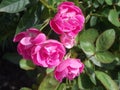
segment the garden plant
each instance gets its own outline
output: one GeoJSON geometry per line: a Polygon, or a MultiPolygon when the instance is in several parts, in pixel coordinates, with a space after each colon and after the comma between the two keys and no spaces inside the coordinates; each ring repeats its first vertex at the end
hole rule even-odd
{"type": "Polygon", "coordinates": [[[120,0],[0,0],[0,32],[1,30],[0,37],[0,47],[1,53],[5,52],[3,48],[11,46],[12,52],[7,52],[2,55],[1,58],[13,63],[18,66],[27,73],[28,77],[34,78],[32,85],[28,86],[24,86],[19,88],[21,90],[120,90],[120,0]]]}

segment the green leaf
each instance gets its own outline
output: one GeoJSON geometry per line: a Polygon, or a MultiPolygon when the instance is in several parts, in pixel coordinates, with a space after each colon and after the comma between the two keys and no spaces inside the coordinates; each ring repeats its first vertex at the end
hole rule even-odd
{"type": "Polygon", "coordinates": [[[98,38],[96,42],[96,50],[99,51],[104,51],[110,48],[112,45],[115,39],[115,31],[113,29],[109,29],[109,30],[104,31],[98,38]]]}
{"type": "Polygon", "coordinates": [[[24,69],[25,70],[31,70],[35,69],[35,65],[33,64],[31,60],[29,60],[21,59],[19,65],[20,63],[20,68],[24,69]]]}
{"type": "Polygon", "coordinates": [[[86,62],[85,60],[85,69],[90,78],[92,82],[96,85],[96,81],[95,77],[94,68],[93,64],[89,61],[91,60],[87,60],[86,62]]]}
{"type": "Polygon", "coordinates": [[[80,37],[80,46],[84,52],[88,55],[93,55],[95,51],[94,43],[98,35],[98,34],[97,30],[93,29],[89,29],[87,30],[82,32],[81,36],[80,37]]]}
{"type": "Polygon", "coordinates": [[[83,51],[89,56],[94,54],[95,50],[95,48],[93,44],[88,42],[83,42],[81,41],[80,45],[83,51]]]}
{"type": "Polygon", "coordinates": [[[120,87],[120,72],[118,72],[118,83],[120,87]]]}
{"type": "Polygon", "coordinates": [[[95,71],[96,76],[101,82],[103,84],[107,90],[119,90],[118,86],[117,85],[112,79],[110,76],[103,72],[99,71],[95,71]]]}
{"type": "Polygon", "coordinates": [[[2,0],[1,4],[0,5],[0,12],[3,12],[14,13],[24,10],[26,5],[29,4],[29,0],[2,0]]]}
{"type": "Polygon", "coordinates": [[[85,42],[87,42],[94,43],[97,37],[98,37],[98,33],[96,29],[87,29],[89,30],[84,30],[81,35],[80,37],[80,41],[85,42]]]}
{"type": "Polygon", "coordinates": [[[23,87],[19,90],[32,90],[32,89],[25,87],[23,87]]]}
{"type": "Polygon", "coordinates": [[[101,86],[97,86],[99,87],[95,87],[91,90],[106,90],[101,86]]]}
{"type": "Polygon", "coordinates": [[[78,85],[80,89],[81,90],[89,90],[89,88],[91,88],[93,84],[92,83],[88,76],[87,75],[82,73],[78,78],[78,85]]]}
{"type": "Polygon", "coordinates": [[[104,1],[105,0],[97,0],[102,6],[104,2],[104,1]]]}
{"type": "Polygon", "coordinates": [[[93,4],[94,8],[98,8],[99,6],[99,2],[98,4],[97,0],[95,0],[93,4]]]}
{"type": "Polygon", "coordinates": [[[119,15],[117,11],[113,9],[111,10],[110,11],[108,16],[108,20],[114,25],[118,27],[120,27],[119,15]]]}
{"type": "Polygon", "coordinates": [[[119,7],[120,5],[120,0],[119,0],[117,4],[119,7]]]}
{"type": "Polygon", "coordinates": [[[96,57],[97,60],[103,63],[110,63],[114,61],[115,59],[115,57],[111,52],[105,51],[104,52],[100,52],[96,53],[95,57],[96,57]]]}
{"type": "MultiPolygon", "coordinates": [[[[79,90],[78,84],[75,78],[73,81],[73,84],[71,90],[79,90]]],[[[62,90],[62,89],[61,88],[61,90],[62,90]]]]}
{"type": "Polygon", "coordinates": [[[55,79],[53,75],[53,73],[49,73],[51,74],[47,74],[46,76],[39,86],[38,90],[56,90],[58,86],[60,83],[57,81],[55,79]]]}
{"type": "Polygon", "coordinates": [[[90,60],[86,60],[85,63],[86,67],[94,71],[94,67],[92,63],[91,64],[90,60]]]}
{"type": "Polygon", "coordinates": [[[88,20],[89,22],[90,16],[90,15],[87,15],[85,19],[87,24],[88,20]]]}
{"type": "Polygon", "coordinates": [[[61,83],[57,89],[58,90],[66,90],[66,84],[65,83],[61,83]]]}
{"type": "Polygon", "coordinates": [[[54,68],[47,68],[46,71],[47,75],[48,74],[54,71],[54,68]]]}
{"type": "Polygon", "coordinates": [[[108,5],[112,5],[112,0],[105,0],[105,1],[108,5]]]}
{"type": "Polygon", "coordinates": [[[92,16],[90,20],[90,26],[95,26],[97,22],[97,17],[96,16],[92,16]]]}
{"type": "Polygon", "coordinates": [[[32,7],[27,11],[25,13],[19,21],[16,31],[16,34],[22,31],[23,31],[28,28],[32,27],[36,25],[39,19],[38,20],[39,17],[37,15],[37,6],[33,6],[35,7],[32,7]]]}
{"type": "Polygon", "coordinates": [[[102,66],[101,62],[97,60],[95,56],[93,56],[89,58],[94,64],[100,67],[102,67],[102,66]]]}

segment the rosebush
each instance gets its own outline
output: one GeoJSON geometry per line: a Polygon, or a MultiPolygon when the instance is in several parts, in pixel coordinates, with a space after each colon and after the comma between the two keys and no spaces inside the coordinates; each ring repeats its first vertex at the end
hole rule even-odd
{"type": "Polygon", "coordinates": [[[19,42],[14,46],[15,52],[5,54],[4,58],[14,63],[19,64],[20,68],[26,70],[25,72],[32,71],[31,76],[36,79],[32,87],[24,87],[19,90],[119,90],[120,88],[120,16],[120,0],[0,0],[0,12],[1,16],[0,21],[1,30],[0,39],[0,46],[4,45],[3,41],[8,42],[7,46],[10,46],[9,41],[19,42]],[[21,59],[18,58],[14,59],[16,57],[20,57],[21,55],[21,59]],[[10,56],[11,58],[7,57],[10,56]]]}

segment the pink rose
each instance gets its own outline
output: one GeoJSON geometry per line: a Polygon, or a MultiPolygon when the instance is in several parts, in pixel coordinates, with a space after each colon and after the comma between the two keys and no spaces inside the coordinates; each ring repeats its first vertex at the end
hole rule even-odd
{"type": "Polygon", "coordinates": [[[74,79],[75,77],[80,75],[81,72],[82,74],[84,67],[84,65],[81,61],[80,63],[80,59],[77,59],[69,58],[65,60],[60,63],[56,68],[54,72],[55,77],[58,81],[62,82],[62,79],[66,77],[67,78],[70,80],[74,79]]]}
{"type": "Polygon", "coordinates": [[[50,20],[50,24],[51,28],[58,34],[61,34],[66,33],[72,36],[76,36],[83,28],[85,20],[85,19],[82,12],[80,8],[74,5],[74,3],[70,2],[65,2],[61,3],[58,7],[58,12],[53,19],[50,20]]]}
{"type": "Polygon", "coordinates": [[[60,37],[60,40],[63,45],[67,48],[69,49],[73,47],[74,46],[76,42],[75,39],[77,37],[70,36],[66,34],[62,34],[60,37]]]}
{"type": "Polygon", "coordinates": [[[31,53],[33,62],[37,65],[40,66],[44,67],[53,68],[57,66],[63,59],[64,56],[66,52],[64,46],[59,42],[55,40],[47,40],[40,45],[33,46],[35,47],[33,48],[31,53]]]}
{"type": "Polygon", "coordinates": [[[15,42],[19,42],[17,48],[18,53],[23,56],[23,58],[30,60],[31,58],[31,48],[35,45],[39,44],[44,41],[46,40],[46,38],[45,34],[41,33],[38,29],[34,28],[29,28],[31,29],[27,29],[27,31],[22,32],[16,35],[13,40],[15,42]]]}

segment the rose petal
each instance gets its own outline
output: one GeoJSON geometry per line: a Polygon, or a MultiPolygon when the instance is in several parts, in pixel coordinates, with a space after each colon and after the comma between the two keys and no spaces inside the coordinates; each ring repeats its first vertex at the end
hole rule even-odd
{"type": "Polygon", "coordinates": [[[18,34],[14,37],[13,42],[19,42],[22,38],[26,36],[26,32],[22,32],[18,34]]]}
{"type": "Polygon", "coordinates": [[[31,41],[31,37],[25,37],[23,38],[22,38],[20,42],[22,45],[26,45],[27,46],[32,44],[31,41]]]}

